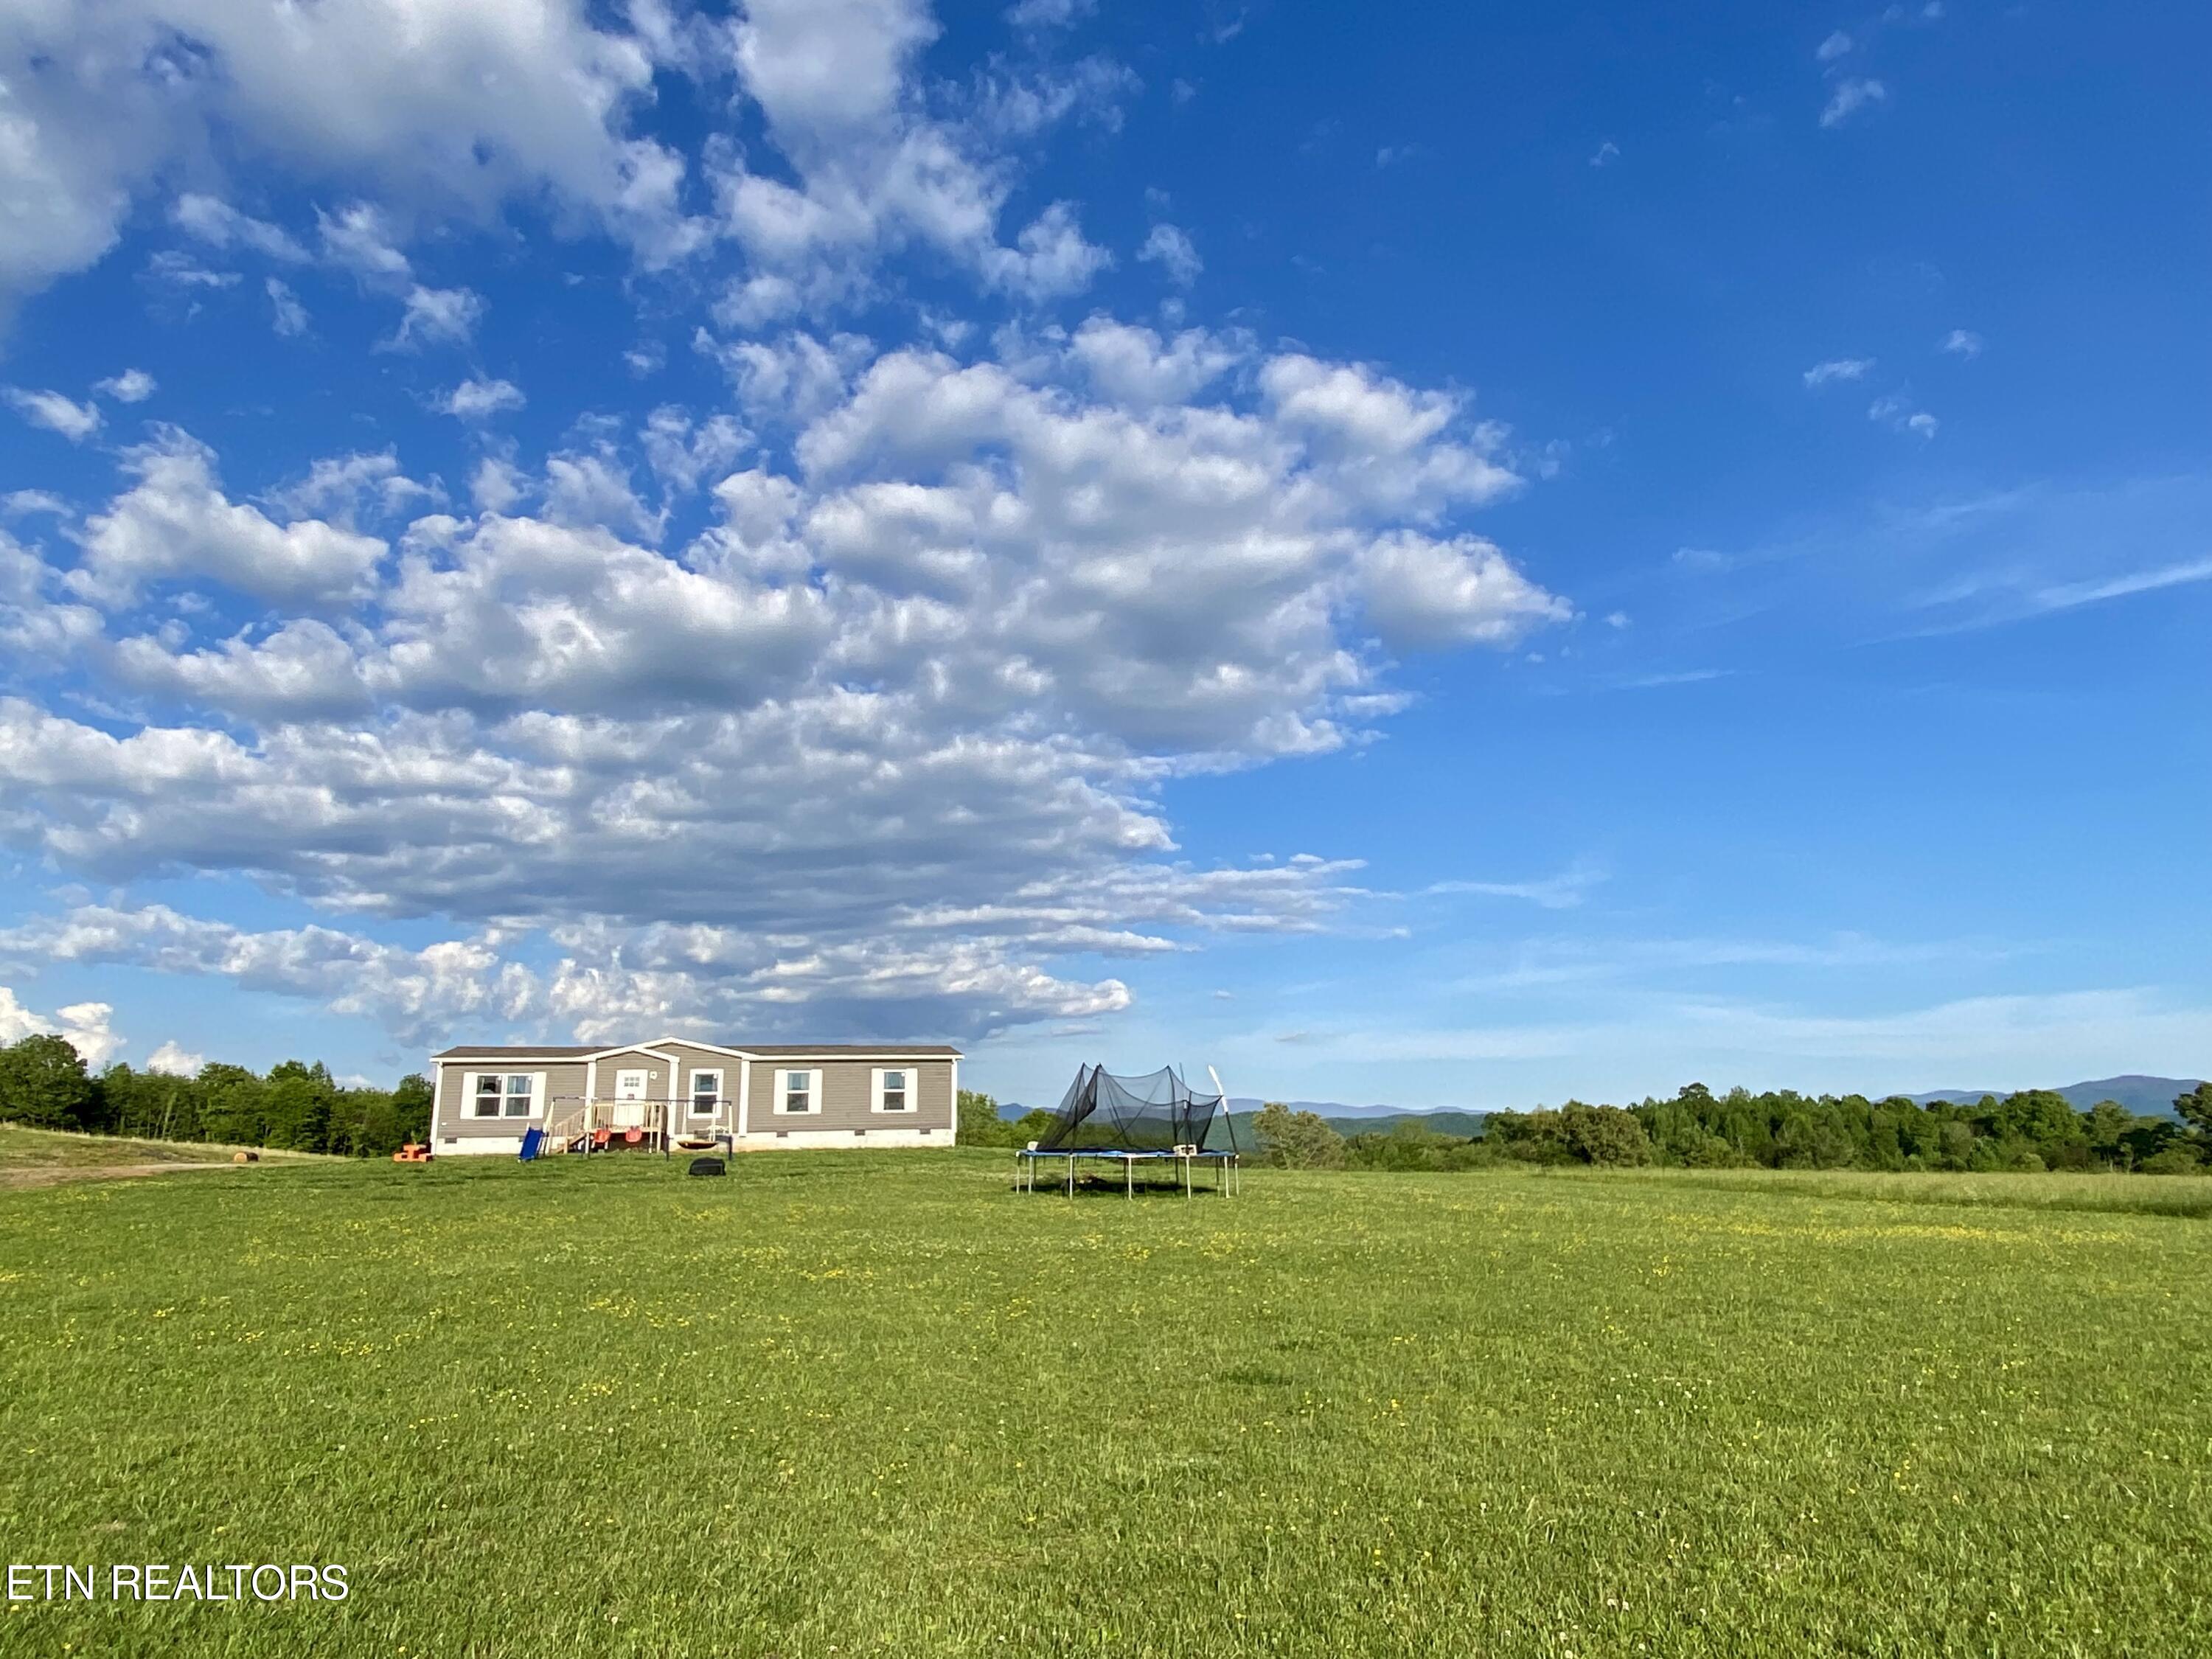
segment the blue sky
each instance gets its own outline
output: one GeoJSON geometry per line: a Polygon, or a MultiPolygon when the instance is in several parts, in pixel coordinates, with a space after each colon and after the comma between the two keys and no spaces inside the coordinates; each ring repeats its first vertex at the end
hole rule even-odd
{"type": "Polygon", "coordinates": [[[2212,607],[2207,121],[2197,83],[2212,26],[2185,6],[1716,7],[1660,26],[1643,7],[1366,9],[840,0],[722,8],[374,0],[286,15],[246,0],[138,0],[18,15],[0,45],[0,1036],[59,1028],[99,1060],[328,1058],[339,1072],[388,1079],[447,1041],[697,1035],[960,1040],[975,1085],[1036,1101],[1085,1060],[1218,1067],[1236,1093],[1454,1107],[1639,1097],[1685,1081],[1883,1090],[2054,1083],[2124,1069],[2202,1075],[2212,1054],[2205,639],[2212,607]]]}

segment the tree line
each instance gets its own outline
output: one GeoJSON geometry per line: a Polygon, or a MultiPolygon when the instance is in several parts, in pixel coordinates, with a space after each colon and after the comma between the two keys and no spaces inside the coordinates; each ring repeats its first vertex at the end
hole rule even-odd
{"type": "Polygon", "coordinates": [[[22,1125],[163,1139],[209,1142],[364,1157],[382,1157],[427,1135],[433,1097],[428,1079],[412,1073],[390,1090],[339,1084],[323,1062],[283,1061],[263,1075],[234,1064],[210,1063],[191,1078],[140,1070],[119,1062],[92,1073],[72,1043],[59,1036],[38,1034],[0,1048],[0,1117],[22,1125]]]}
{"type": "Polygon", "coordinates": [[[2080,1112],[2054,1091],[2024,1091],[1971,1103],[1917,1103],[1905,1097],[1805,1096],[1789,1091],[1714,1094],[1702,1084],[1689,1084],[1671,1100],[1649,1099],[1630,1108],[1570,1102],[1559,1109],[1490,1114],[1476,1137],[1439,1134],[1417,1118],[1402,1119],[1389,1129],[1343,1135],[1318,1115],[1269,1102],[1252,1121],[1263,1162],[1285,1167],[1414,1170],[1466,1169],[1501,1163],[1697,1167],[1979,1171],[2072,1170],[2181,1174],[2212,1170],[2212,1082],[2177,1097],[2178,1121],[2138,1115],[2108,1099],[2080,1112]]]}

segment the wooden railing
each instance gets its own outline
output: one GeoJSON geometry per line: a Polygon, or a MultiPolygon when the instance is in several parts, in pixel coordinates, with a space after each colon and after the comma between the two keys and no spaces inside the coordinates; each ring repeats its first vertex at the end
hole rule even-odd
{"type": "MultiPolygon", "coordinates": [[[[690,1103],[656,1098],[557,1097],[549,1102],[549,1112],[543,1129],[550,1151],[586,1150],[603,1132],[611,1140],[635,1129],[654,1150],[665,1151],[685,1127],[680,1120],[672,1127],[672,1108],[690,1103]]],[[[725,1133],[717,1118],[713,1133],[725,1133]]]]}

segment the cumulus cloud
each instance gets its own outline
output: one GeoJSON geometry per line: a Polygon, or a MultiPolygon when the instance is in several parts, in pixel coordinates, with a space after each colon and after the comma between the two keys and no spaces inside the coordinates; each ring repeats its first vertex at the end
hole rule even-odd
{"type": "MultiPolygon", "coordinates": [[[[0,960],[34,955],[58,962],[140,964],[166,972],[222,976],[249,988],[317,998],[337,1012],[371,1014],[404,1038],[415,1039],[459,1014],[509,1021],[526,1017],[542,994],[534,976],[478,941],[448,941],[416,950],[382,944],[320,927],[252,932],[223,923],[187,917],[163,905],[133,909],[88,906],[0,932],[0,960]]],[[[82,1005],[60,1015],[97,1015],[102,1031],[110,1011],[106,1005],[82,1005]]],[[[179,1062],[199,1062],[169,1043],[163,1050],[179,1062]]]]}
{"type": "Polygon", "coordinates": [[[70,1042],[90,1071],[103,1069],[122,1045],[123,1040],[112,1028],[112,1007],[109,1004],[87,1001],[59,1008],[51,1018],[23,1007],[13,988],[0,985],[0,1046],[36,1035],[60,1035],[70,1042]]]}
{"type": "Polygon", "coordinates": [[[210,246],[224,251],[238,246],[287,264],[301,264],[310,257],[306,248],[290,234],[273,223],[251,216],[217,198],[188,191],[179,196],[172,207],[172,220],[180,228],[210,246]]]}
{"type": "Polygon", "coordinates": [[[1408,645],[1511,644],[1545,623],[1565,621],[1573,614],[1568,604],[1528,580],[1494,544],[1472,536],[1442,543],[1410,532],[1397,532],[1365,548],[1357,565],[1359,588],[1369,619],[1389,642],[1408,645]]]}
{"type": "Polygon", "coordinates": [[[149,398],[157,389],[157,383],[151,374],[141,369],[133,368],[96,383],[94,391],[123,404],[134,404],[149,398]]]}
{"type": "Polygon", "coordinates": [[[527,400],[520,389],[504,379],[477,379],[462,382],[438,401],[437,407],[443,412],[465,421],[478,421],[523,407],[527,400]]]}
{"type": "Polygon", "coordinates": [[[196,1077],[205,1065],[204,1054],[186,1050],[173,1039],[166,1041],[154,1050],[146,1062],[146,1069],[153,1073],[185,1078],[196,1077]]]}
{"type": "Polygon", "coordinates": [[[726,358],[744,405],[788,437],[769,454],[734,418],[663,404],[633,428],[598,422],[534,473],[494,457],[475,483],[478,516],[456,516],[388,452],[332,458],[251,504],[225,493],[211,452],[173,428],[125,456],[125,488],[86,520],[76,568],[56,574],[27,555],[19,585],[33,611],[88,599],[123,617],[154,583],[250,595],[273,612],[221,631],[178,619],[128,629],[101,660],[112,684],[173,711],[161,719],[94,723],[21,697],[0,703],[0,835],[60,866],[112,883],[177,870],[225,871],[353,916],[445,916],[460,936],[445,957],[324,928],[247,936],[226,925],[122,906],[40,922],[15,948],[228,975],[360,1009],[410,1035],[507,1021],[592,1035],[634,1019],[696,1030],[975,1032],[1124,1006],[1127,982],[1065,961],[1179,950],[1208,932],[1314,930],[1363,902],[1349,866],[1301,857],[1222,870],[1182,864],[1154,792],[1168,775],[1340,747],[1395,702],[1371,647],[1504,647],[1571,611],[1493,544],[1440,523],[1520,487],[1500,429],[1474,421],[1466,396],[1413,387],[1376,370],[1194,328],[1168,337],[1102,316],[1007,343],[1008,360],[793,333],[731,347],[726,358]],[[664,552],[670,500],[700,490],[714,517],[703,532],[664,552]],[[368,526],[412,514],[388,542],[368,526]]]}
{"type": "Polygon", "coordinates": [[[289,286],[280,279],[272,276],[266,279],[265,291],[271,305],[271,326],[275,333],[284,337],[296,337],[305,332],[309,324],[305,309],[289,286]]]}
{"type": "Polygon", "coordinates": [[[1138,254],[1139,260],[1159,264],[1170,278],[1178,285],[1188,287],[1203,270],[1203,262],[1188,234],[1174,225],[1163,222],[1153,225],[1138,254]]]}
{"type": "Polygon", "coordinates": [[[337,600],[360,593],[386,546],[381,541],[311,518],[282,525],[252,506],[229,501],[216,483],[214,452],[178,428],[163,427],[153,442],[128,452],[125,465],[136,482],[103,512],[87,519],[81,561],[67,584],[77,595],[106,606],[131,604],[144,582],[166,578],[203,578],[255,597],[298,604],[337,600]]]}
{"type": "Polygon", "coordinates": [[[387,343],[398,350],[416,349],[429,344],[466,344],[483,313],[483,303],[474,291],[463,288],[437,289],[417,283],[410,287],[404,297],[403,315],[397,331],[387,343]]]}
{"type": "MultiPolygon", "coordinates": [[[[215,0],[118,0],[115,4],[21,8],[0,51],[0,198],[9,204],[10,234],[0,243],[0,290],[22,294],[94,262],[112,245],[134,200],[150,192],[175,156],[230,149],[311,182],[329,179],[372,179],[380,193],[435,210],[483,211],[514,197],[544,193],[625,239],[649,259],[668,257],[696,240],[679,210],[682,158],[629,131],[630,115],[648,98],[657,58],[679,52],[684,38],[659,6],[630,8],[633,28],[594,25],[585,8],[565,0],[526,7],[410,4],[399,0],[298,9],[273,28],[264,9],[215,0]]],[[[204,194],[179,198],[173,213],[179,228],[210,246],[244,246],[273,259],[296,259],[300,245],[284,232],[204,194]]]]}
{"type": "Polygon", "coordinates": [[[11,386],[0,389],[0,395],[27,423],[57,433],[74,443],[81,442],[100,429],[103,420],[99,408],[89,403],[78,403],[57,392],[27,390],[11,386]]]}

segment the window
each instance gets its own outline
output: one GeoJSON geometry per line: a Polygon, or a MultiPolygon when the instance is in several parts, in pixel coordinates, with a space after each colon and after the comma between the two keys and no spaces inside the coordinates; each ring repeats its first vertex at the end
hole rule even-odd
{"type": "Polygon", "coordinates": [[[811,1115],[818,1111],[819,1072],[807,1070],[779,1071],[775,1110],[783,1115],[811,1115]]]}
{"type": "Polygon", "coordinates": [[[902,1113],[910,1109],[912,1103],[911,1090],[913,1073],[906,1069],[885,1069],[874,1072],[874,1109],[884,1113],[902,1113]]]}
{"type": "Polygon", "coordinates": [[[697,1070],[692,1073],[690,1112],[694,1117],[713,1117],[720,1113],[724,1075],[720,1070],[697,1070]]]}
{"type": "Polygon", "coordinates": [[[482,1073],[476,1076],[471,1114],[478,1118],[528,1117],[532,1112],[535,1079],[532,1074],[482,1073]]]}

